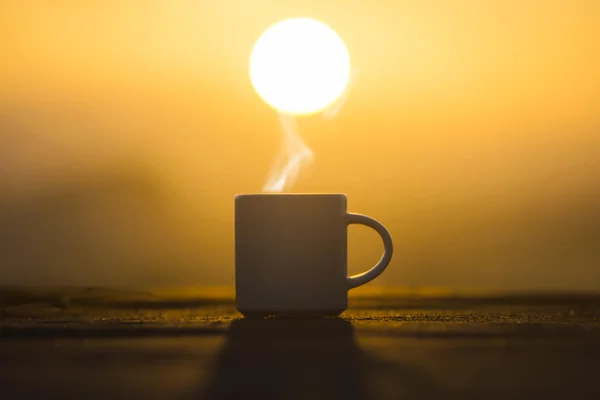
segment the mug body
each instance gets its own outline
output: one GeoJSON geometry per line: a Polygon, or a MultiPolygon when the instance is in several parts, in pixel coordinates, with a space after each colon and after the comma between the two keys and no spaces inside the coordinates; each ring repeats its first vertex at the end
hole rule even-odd
{"type": "Polygon", "coordinates": [[[337,316],[347,308],[347,225],[345,221],[347,209],[347,200],[345,194],[250,194],[235,196],[235,262],[236,306],[241,313],[248,317],[281,316],[337,316]]]}

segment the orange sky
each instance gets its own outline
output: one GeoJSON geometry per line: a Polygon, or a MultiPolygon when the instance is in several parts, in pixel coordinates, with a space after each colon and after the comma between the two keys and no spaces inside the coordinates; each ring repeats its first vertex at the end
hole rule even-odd
{"type": "MultiPolygon", "coordinates": [[[[134,279],[199,283],[230,283],[232,276],[233,195],[260,191],[279,146],[280,133],[276,114],[253,92],[248,75],[248,59],[253,43],[269,25],[287,17],[308,16],[327,22],[344,40],[359,74],[347,104],[333,122],[314,117],[299,120],[303,137],[316,155],[311,169],[300,176],[294,192],[346,192],[351,210],[372,215],[388,225],[397,242],[398,254],[379,282],[386,284],[544,288],[600,288],[600,205],[600,3],[594,0],[552,1],[274,1],[28,1],[0,4],[0,151],[4,151],[4,169],[0,169],[0,196],[59,187],[56,182],[79,182],[107,171],[134,170],[149,174],[167,194],[165,215],[157,221],[140,216],[150,227],[165,223],[165,237],[173,239],[149,251],[138,231],[127,233],[131,246],[116,232],[108,245],[120,248],[105,263],[124,265],[118,268],[66,266],[68,257],[42,267],[25,263],[10,270],[17,280],[37,276],[60,280],[122,282],[134,279]],[[166,260],[160,266],[145,267],[148,258],[166,260]]],[[[362,271],[378,259],[380,246],[374,233],[351,228],[350,271],[362,271]]],[[[90,240],[78,263],[92,265],[102,244],[90,240]]],[[[84,232],[96,232],[98,222],[76,225],[84,232]]],[[[24,258],[14,252],[12,261],[24,258]]],[[[40,259],[53,259],[54,252],[40,259]]]]}

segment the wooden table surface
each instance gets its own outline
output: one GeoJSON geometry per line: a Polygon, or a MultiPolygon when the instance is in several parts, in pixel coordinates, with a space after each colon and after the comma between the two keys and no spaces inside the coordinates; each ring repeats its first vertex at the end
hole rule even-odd
{"type": "Polygon", "coordinates": [[[579,293],[501,293],[371,288],[353,293],[349,308],[339,319],[295,320],[246,320],[235,310],[232,288],[184,288],[142,291],[93,288],[11,288],[0,289],[0,399],[25,398],[173,398],[216,399],[227,398],[338,399],[503,398],[600,398],[600,295],[579,293]]]}

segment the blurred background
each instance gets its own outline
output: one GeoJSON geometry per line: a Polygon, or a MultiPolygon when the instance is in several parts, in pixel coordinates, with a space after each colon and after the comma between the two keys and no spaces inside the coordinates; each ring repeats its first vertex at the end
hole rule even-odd
{"type": "MultiPolygon", "coordinates": [[[[333,121],[314,116],[299,119],[300,131],[315,155],[311,169],[302,172],[292,192],[344,192],[349,196],[349,210],[372,215],[388,226],[397,245],[394,260],[376,284],[520,290],[600,290],[600,2],[594,0],[384,1],[281,0],[81,1],[0,1],[0,284],[104,285],[123,286],[233,284],[233,199],[236,194],[260,192],[282,140],[277,114],[254,93],[247,70],[253,44],[268,26],[287,17],[309,16],[327,23],[343,38],[359,73],[345,106],[333,121]]],[[[357,273],[373,266],[383,249],[378,236],[367,228],[350,227],[350,272],[357,273]]]]}

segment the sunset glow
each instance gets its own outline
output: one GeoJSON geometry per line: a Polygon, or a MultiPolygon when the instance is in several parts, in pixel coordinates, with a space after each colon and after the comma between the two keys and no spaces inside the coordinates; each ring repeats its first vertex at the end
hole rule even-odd
{"type": "Polygon", "coordinates": [[[260,36],[253,49],[250,60],[250,75],[255,91],[271,106],[282,113],[297,114],[312,114],[324,109],[341,95],[348,81],[350,73],[350,59],[346,46],[338,35],[325,24],[309,18],[296,18],[282,21],[272,26],[260,36]]]}
{"type": "MultiPolygon", "coordinates": [[[[272,1],[28,1],[0,1],[0,238],[0,262],[3,284],[99,285],[232,285],[233,194],[243,193],[348,193],[349,209],[379,217],[394,234],[401,254],[381,278],[384,285],[515,289],[600,290],[600,73],[600,0],[505,1],[272,1]],[[304,60],[279,33],[297,17],[311,17],[336,44],[345,43],[341,73],[328,60],[318,72],[333,75],[337,90],[346,85],[337,101],[307,117],[276,110],[303,111],[319,109],[328,77],[293,86],[293,70],[274,73],[272,45],[277,43],[297,59],[304,60]],[[350,79],[346,82],[346,60],[350,66],[350,79]]],[[[380,239],[369,230],[351,226],[348,236],[348,273],[357,275],[380,258],[380,239]]]]}

